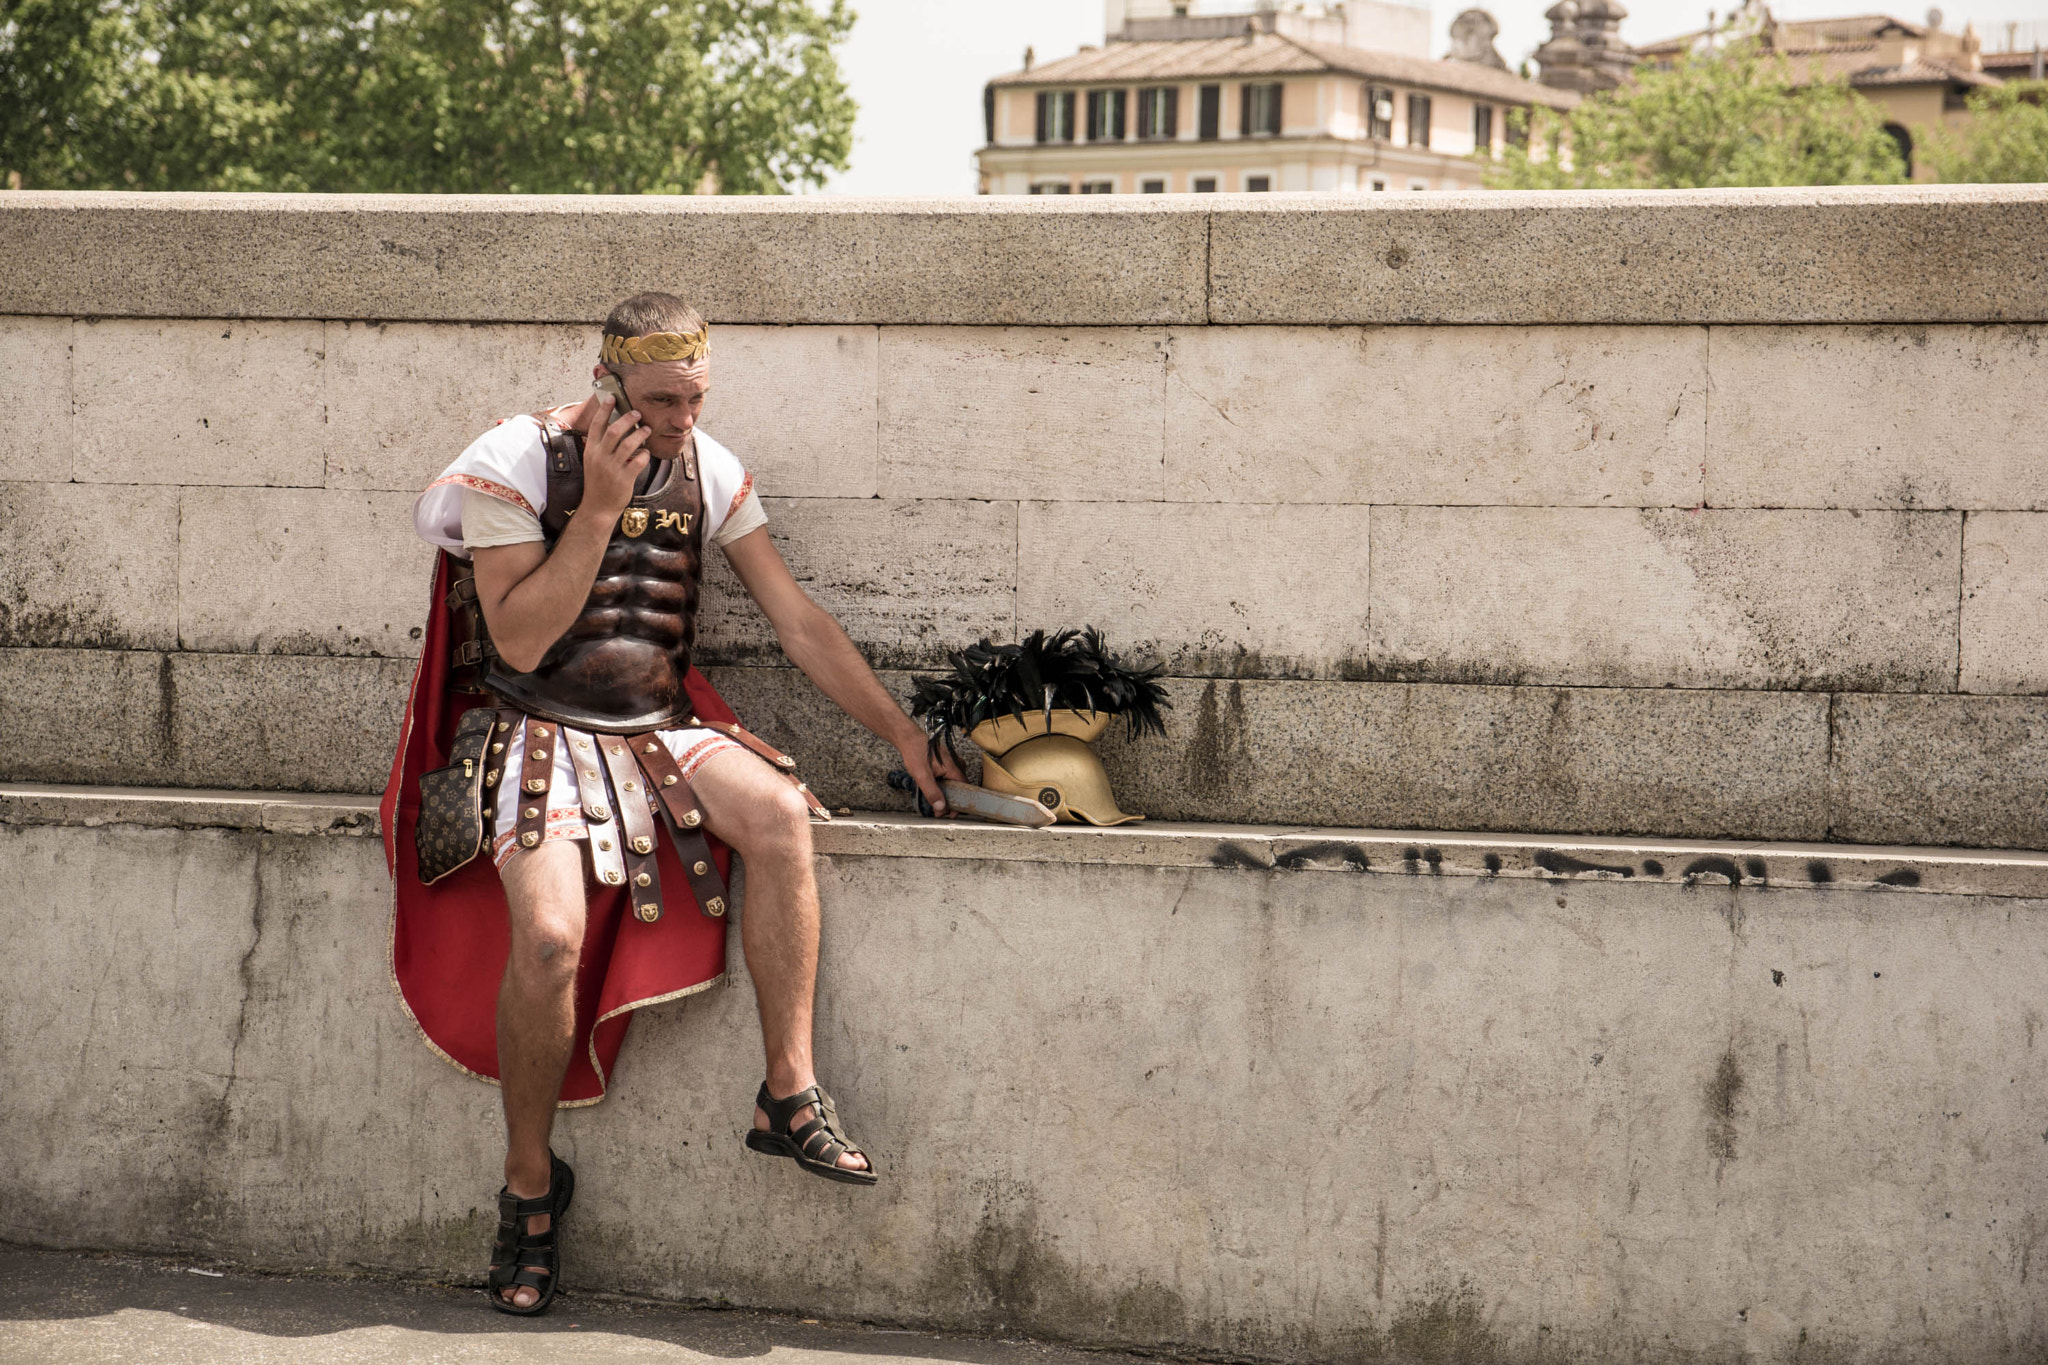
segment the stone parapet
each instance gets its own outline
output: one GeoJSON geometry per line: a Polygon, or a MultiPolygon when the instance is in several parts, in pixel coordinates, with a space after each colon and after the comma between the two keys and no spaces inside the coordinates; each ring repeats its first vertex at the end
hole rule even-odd
{"type": "Polygon", "coordinates": [[[1886,187],[1358,196],[1297,195],[905,200],[538,196],[344,196],[13,192],[0,201],[0,313],[175,318],[588,322],[649,281],[683,288],[715,323],[1122,326],[1173,323],[1879,323],[2048,320],[2048,277],[2038,246],[2048,235],[2048,191],[2039,186],[1886,187]],[[662,262],[687,261],[687,279],[662,280],[662,262]]]}

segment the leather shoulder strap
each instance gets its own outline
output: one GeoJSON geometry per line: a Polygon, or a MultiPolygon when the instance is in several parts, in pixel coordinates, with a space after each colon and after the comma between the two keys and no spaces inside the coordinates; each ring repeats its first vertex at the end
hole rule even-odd
{"type": "Polygon", "coordinates": [[[544,416],[540,419],[546,461],[547,501],[541,517],[543,529],[551,544],[566,528],[570,515],[581,501],[583,487],[582,442],[579,435],[544,416]]]}

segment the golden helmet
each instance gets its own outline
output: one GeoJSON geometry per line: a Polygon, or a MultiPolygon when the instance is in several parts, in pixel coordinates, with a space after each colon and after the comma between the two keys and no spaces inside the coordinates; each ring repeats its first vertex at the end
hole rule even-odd
{"type": "Polygon", "coordinates": [[[1036,799],[1062,821],[1107,826],[1138,820],[1143,816],[1125,814],[1117,807],[1103,763],[1085,742],[1068,734],[1042,734],[1011,747],[999,758],[993,753],[984,753],[982,785],[994,792],[1036,799]]]}

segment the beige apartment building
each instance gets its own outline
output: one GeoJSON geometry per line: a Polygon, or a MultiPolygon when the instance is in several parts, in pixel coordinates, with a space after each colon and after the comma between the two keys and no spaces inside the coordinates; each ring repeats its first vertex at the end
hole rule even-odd
{"type": "MultiPolygon", "coordinates": [[[[1798,74],[1811,79],[1845,79],[1853,90],[1885,110],[1886,130],[1898,145],[1913,179],[1930,180],[1933,174],[1916,153],[1928,130],[1939,128],[1965,134],[1970,122],[1967,99],[1976,89],[2003,84],[1999,74],[1987,68],[1979,35],[1968,25],[1959,33],[1878,14],[1795,21],[1778,20],[1762,0],[1747,0],[1718,26],[1633,49],[1635,59],[1666,68],[1690,55],[1724,48],[1737,41],[1754,41],[1766,51],[1784,57],[1798,74]]],[[[2024,77],[2031,74],[2033,55],[2006,54],[1997,70],[2024,77]]]]}
{"type": "Polygon", "coordinates": [[[1454,57],[1428,58],[1427,11],[1360,0],[1319,8],[1207,14],[1141,0],[1109,0],[1110,39],[1104,46],[1000,76],[985,90],[985,145],[979,156],[981,192],[990,194],[1443,190],[1481,187],[1485,157],[1499,156],[1509,135],[1508,110],[1533,105],[1570,109],[1580,96],[1517,78],[1493,50],[1494,22],[1481,11],[1466,11],[1453,26],[1454,57]]]}

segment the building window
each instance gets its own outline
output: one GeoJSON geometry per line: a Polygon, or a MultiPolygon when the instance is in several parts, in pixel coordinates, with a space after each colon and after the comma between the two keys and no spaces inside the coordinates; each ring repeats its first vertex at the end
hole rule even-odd
{"type": "Polygon", "coordinates": [[[1175,87],[1156,87],[1142,90],[1138,94],[1137,136],[1141,139],[1171,139],[1177,137],[1177,107],[1179,90],[1175,87]]]}
{"type": "Polygon", "coordinates": [[[1425,191],[1429,188],[1426,182],[1418,179],[1409,181],[1408,188],[1411,191],[1425,191]]]}
{"type": "Polygon", "coordinates": [[[1482,155],[1490,153],[1493,142],[1494,111],[1491,105],[1475,104],[1473,114],[1473,130],[1475,150],[1482,155]]]}
{"type": "Polygon", "coordinates": [[[1147,194],[1160,194],[1166,192],[1166,181],[1162,179],[1146,179],[1141,182],[1141,192],[1147,194]]]}
{"type": "Polygon", "coordinates": [[[1071,142],[1075,140],[1075,93],[1071,91],[1044,91],[1037,94],[1036,123],[1036,141],[1040,143],[1071,142]]]}
{"type": "Polygon", "coordinates": [[[1115,192],[1115,182],[1110,180],[1091,180],[1082,182],[1080,193],[1085,194],[1111,194],[1115,192]]]}
{"type": "Polygon", "coordinates": [[[1193,193],[1212,193],[1216,191],[1217,182],[1214,176],[1208,177],[1198,177],[1193,180],[1193,193]]]}
{"type": "Polygon", "coordinates": [[[1393,92],[1382,88],[1368,87],[1366,91],[1367,108],[1366,112],[1367,136],[1374,139],[1391,140],[1395,108],[1393,92]]]}
{"type": "Polygon", "coordinates": [[[1279,83],[1264,84],[1247,84],[1242,87],[1240,130],[1241,136],[1277,136],[1281,131],[1283,85],[1279,83]]]}
{"type": "Polygon", "coordinates": [[[993,145],[996,139],[996,93],[992,84],[984,87],[984,108],[985,140],[987,144],[993,145]]]}
{"type": "Polygon", "coordinates": [[[1407,99],[1407,144],[1413,146],[1430,147],[1431,98],[1427,96],[1410,94],[1407,99]]]}
{"type": "Polygon", "coordinates": [[[1914,170],[1913,155],[1914,144],[1910,130],[1895,122],[1883,125],[1883,131],[1892,138],[1902,159],[1906,177],[1911,178],[1914,170]]]}
{"type": "Polygon", "coordinates": [[[1245,183],[1245,192],[1270,192],[1270,176],[1260,175],[1246,176],[1245,183]]]}
{"type": "Polygon", "coordinates": [[[1375,192],[1384,192],[1387,188],[1387,181],[1381,177],[1373,177],[1370,182],[1370,189],[1375,192]]]}
{"type": "Polygon", "coordinates": [[[1220,85],[1203,85],[1199,90],[1198,135],[1203,141],[1214,141],[1220,137],[1220,121],[1221,89],[1220,85]]]}
{"type": "Polygon", "coordinates": [[[1049,194],[1072,194],[1072,188],[1070,183],[1066,181],[1042,181],[1031,183],[1029,192],[1034,195],[1049,194]]]}
{"type": "Polygon", "coordinates": [[[1087,92],[1087,141],[1123,141],[1125,136],[1126,92],[1122,90],[1099,90],[1087,92]]]}

